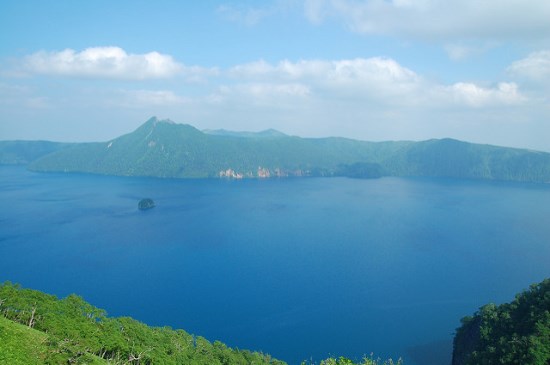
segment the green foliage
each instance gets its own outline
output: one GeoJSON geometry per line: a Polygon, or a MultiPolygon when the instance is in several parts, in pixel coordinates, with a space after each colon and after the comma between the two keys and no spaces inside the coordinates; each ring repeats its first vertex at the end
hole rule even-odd
{"type": "MultiPolygon", "coordinates": [[[[61,299],[35,290],[23,289],[18,285],[6,282],[0,285],[0,364],[21,365],[45,364],[50,365],[64,364],[111,365],[150,365],[154,364],[171,365],[181,364],[198,365],[284,365],[285,363],[263,353],[230,348],[218,341],[212,343],[200,336],[194,336],[182,330],[174,330],[168,327],[150,327],[129,317],[112,318],[107,316],[105,311],[91,305],[78,296],[73,294],[61,299]]],[[[357,363],[343,357],[322,360],[319,365],[402,365],[401,358],[397,361],[376,359],[371,356],[357,363]]]]}
{"type": "Polygon", "coordinates": [[[467,178],[480,179],[540,182],[550,182],[550,154],[541,152],[468,143],[450,139],[431,140],[410,144],[397,153],[388,157],[383,164],[389,174],[397,176],[421,176],[467,178]]]}
{"type": "Polygon", "coordinates": [[[418,142],[368,142],[339,138],[327,138],[313,139],[293,137],[269,131],[264,134],[219,132],[211,134],[204,133],[188,125],[177,124],[152,118],[133,132],[105,143],[80,143],[46,155],[31,164],[30,169],[37,171],[85,172],[110,175],[191,178],[219,177],[227,170],[232,177],[301,176],[343,176],[369,178],[384,176],[425,176],[543,182],[550,182],[550,154],[541,152],[474,144],[447,139],[418,142]]]}
{"type": "Polygon", "coordinates": [[[26,326],[14,322],[0,316],[0,364],[21,365],[38,365],[44,363],[48,349],[46,344],[48,336],[41,332],[30,329],[26,326]]]}
{"type": "Polygon", "coordinates": [[[500,305],[490,304],[484,306],[472,317],[467,317],[462,320],[462,326],[457,331],[454,342],[453,364],[500,364],[545,365],[550,364],[550,279],[546,279],[540,283],[532,285],[529,290],[517,295],[512,302],[500,305]]]}
{"type": "Polygon", "coordinates": [[[72,295],[62,299],[33,290],[21,288],[17,285],[7,282],[0,285],[0,334],[0,364],[140,364],[144,365],[159,364],[173,365],[182,364],[206,365],[211,364],[227,365],[264,364],[282,365],[284,363],[262,353],[229,348],[220,342],[211,343],[204,338],[191,335],[182,330],[173,330],[167,327],[153,328],[128,317],[114,318],[107,317],[105,311],[94,307],[78,296],[72,295]]]}
{"type": "MultiPolygon", "coordinates": [[[[375,359],[372,355],[369,357],[365,357],[359,362],[355,362],[350,359],[344,357],[340,357],[336,358],[332,357],[321,361],[318,365],[402,365],[403,363],[401,359],[398,359],[396,363],[392,359],[384,360],[377,358],[375,359]]],[[[303,362],[301,365],[314,365],[313,363],[303,362]]]]}

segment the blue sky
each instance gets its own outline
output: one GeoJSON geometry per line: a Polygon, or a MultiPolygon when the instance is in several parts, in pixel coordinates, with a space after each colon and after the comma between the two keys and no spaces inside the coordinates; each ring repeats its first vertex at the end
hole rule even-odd
{"type": "Polygon", "coordinates": [[[131,131],[153,115],[204,129],[259,130],[274,128],[290,134],[308,137],[341,136],[366,140],[417,140],[448,137],[470,141],[550,151],[550,3],[546,0],[379,0],[167,1],[45,1],[3,0],[0,4],[0,139],[43,139],[63,141],[103,141],[131,131]]]}

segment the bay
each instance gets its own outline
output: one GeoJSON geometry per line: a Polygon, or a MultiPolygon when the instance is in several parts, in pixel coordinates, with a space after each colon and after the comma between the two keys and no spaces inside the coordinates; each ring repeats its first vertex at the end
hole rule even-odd
{"type": "Polygon", "coordinates": [[[7,280],[60,296],[76,293],[113,316],[127,315],[151,325],[174,327],[237,347],[263,351],[295,365],[306,359],[320,360],[330,355],[357,358],[374,353],[374,357],[403,357],[409,365],[449,364],[452,335],[461,318],[488,302],[504,302],[513,299],[514,294],[550,275],[550,185],[460,180],[386,178],[371,180],[336,178],[315,178],[230,181],[133,178],[70,174],[35,174],[22,167],[0,166],[0,281],[7,280]],[[148,197],[157,202],[154,210],[138,211],[137,202],[148,197]]]}

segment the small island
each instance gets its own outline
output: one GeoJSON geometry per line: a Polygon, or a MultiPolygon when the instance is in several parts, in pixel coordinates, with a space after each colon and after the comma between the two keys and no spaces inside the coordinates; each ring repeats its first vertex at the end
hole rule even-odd
{"type": "Polygon", "coordinates": [[[138,209],[141,210],[146,210],[151,209],[155,207],[155,204],[153,200],[149,198],[145,198],[141,200],[140,200],[138,204],[138,209]]]}

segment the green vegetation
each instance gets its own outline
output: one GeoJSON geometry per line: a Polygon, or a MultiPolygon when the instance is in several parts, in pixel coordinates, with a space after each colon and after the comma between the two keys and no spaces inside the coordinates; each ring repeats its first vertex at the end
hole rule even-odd
{"type": "MultiPolygon", "coordinates": [[[[218,341],[212,343],[200,336],[193,336],[182,330],[174,330],[168,327],[150,327],[129,317],[112,318],[107,316],[105,311],[93,306],[74,294],[62,299],[32,289],[22,289],[19,285],[5,282],[0,287],[0,364],[21,365],[57,364],[120,365],[184,364],[189,365],[284,365],[284,362],[277,360],[266,354],[230,348],[218,341]]],[[[402,365],[401,359],[397,362],[375,359],[371,357],[355,363],[345,357],[324,359],[318,365],[402,365]]]]}
{"type": "MultiPolygon", "coordinates": [[[[182,330],[174,330],[168,327],[150,327],[129,317],[112,318],[74,294],[62,299],[6,282],[0,286],[0,364],[20,365],[45,364],[144,364],[217,364],[221,365],[240,364],[266,364],[281,365],[285,363],[262,353],[229,348],[219,341],[212,343],[199,336],[193,336],[182,330]]],[[[455,336],[452,365],[489,365],[496,364],[546,365],[550,363],[550,278],[540,283],[532,285],[529,290],[517,295],[514,301],[499,306],[492,304],[485,305],[471,317],[465,317],[455,336]]],[[[370,356],[358,362],[342,357],[323,360],[318,365],[403,365],[401,359],[396,361],[376,359],[370,356]]],[[[301,365],[315,365],[304,361],[301,365]]]]}
{"type": "Polygon", "coordinates": [[[127,317],[115,318],[107,317],[105,311],[94,307],[74,294],[62,299],[33,290],[25,289],[8,282],[0,285],[0,328],[0,364],[140,364],[217,364],[221,365],[240,364],[285,364],[265,354],[230,348],[218,341],[212,343],[201,337],[191,335],[182,330],[174,330],[168,327],[154,328],[127,317]]]}
{"type": "Polygon", "coordinates": [[[550,279],[546,279],[541,283],[532,285],[529,290],[517,295],[512,302],[500,305],[490,304],[484,306],[471,317],[462,318],[462,326],[458,329],[454,340],[453,365],[501,364],[544,365],[550,364],[550,279]]]}
{"type": "Polygon", "coordinates": [[[48,351],[47,340],[48,342],[48,335],[44,333],[14,322],[0,316],[0,364],[21,365],[37,365],[42,364],[47,355],[48,351]]]}
{"type": "Polygon", "coordinates": [[[434,140],[419,142],[369,142],[340,138],[321,138],[317,139],[293,137],[273,130],[256,133],[244,132],[212,131],[202,132],[190,126],[152,118],[133,132],[107,142],[58,145],[40,148],[33,142],[4,142],[0,146],[0,161],[28,161],[30,170],[48,172],[81,172],[125,176],[145,176],[183,178],[232,178],[306,176],[343,176],[359,178],[374,178],[382,176],[425,176],[539,182],[550,182],[550,153],[467,143],[450,139],[434,140]],[[17,148],[8,146],[18,143],[17,148]]]}
{"type": "Polygon", "coordinates": [[[43,141],[0,141],[0,164],[9,165],[27,164],[43,156],[70,146],[72,144],[43,141]]]}
{"type": "MultiPolygon", "coordinates": [[[[50,171],[85,172],[112,175],[190,178],[227,177],[234,178],[288,176],[332,176],[337,175],[342,165],[349,165],[359,162],[374,162],[369,159],[377,157],[378,144],[334,138],[325,140],[305,139],[272,133],[257,136],[253,134],[249,137],[226,135],[206,134],[188,125],[176,124],[152,118],[134,132],[108,142],[77,144],[66,150],[46,155],[30,165],[30,169],[36,171],[50,171]]],[[[399,147],[400,143],[391,143],[382,150],[393,150],[399,147]]]]}
{"type": "Polygon", "coordinates": [[[550,153],[546,153],[527,150],[475,144],[449,139],[418,142],[408,146],[385,161],[384,166],[396,176],[419,176],[465,178],[515,181],[550,182],[550,153]]]}
{"type": "MultiPolygon", "coordinates": [[[[402,365],[403,363],[400,358],[396,363],[391,359],[388,360],[374,359],[371,354],[371,357],[367,357],[363,358],[361,362],[354,362],[349,359],[344,357],[334,358],[329,358],[320,362],[319,365],[402,365]]],[[[306,362],[302,362],[302,365],[313,365],[306,362]]]]}

